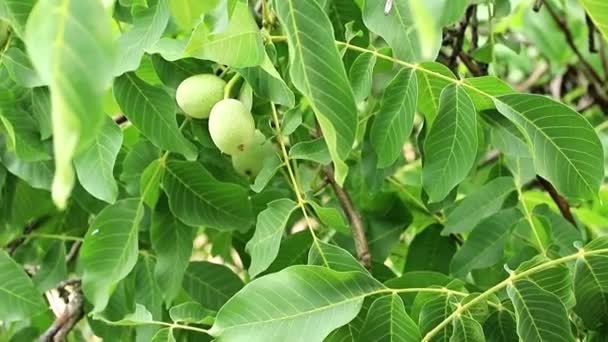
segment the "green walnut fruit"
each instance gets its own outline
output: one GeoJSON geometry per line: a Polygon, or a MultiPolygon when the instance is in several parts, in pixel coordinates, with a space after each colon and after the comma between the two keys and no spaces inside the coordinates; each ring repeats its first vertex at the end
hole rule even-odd
{"type": "Polygon", "coordinates": [[[249,111],[240,101],[233,99],[224,99],[216,104],[212,109],[209,118],[209,133],[215,145],[224,153],[232,155],[245,151],[253,140],[255,129],[255,125],[253,117],[249,111]]]}
{"type": "Polygon", "coordinates": [[[176,94],[176,99],[179,106],[188,116],[198,119],[208,118],[214,105],[223,99],[226,82],[220,78],[212,74],[201,74],[187,78],[178,86],[176,94]]]}
{"type": "Polygon", "coordinates": [[[266,158],[272,155],[273,151],[272,145],[266,138],[263,133],[256,129],[252,143],[242,152],[232,155],[232,164],[237,173],[247,177],[255,177],[262,169],[266,158]]]}

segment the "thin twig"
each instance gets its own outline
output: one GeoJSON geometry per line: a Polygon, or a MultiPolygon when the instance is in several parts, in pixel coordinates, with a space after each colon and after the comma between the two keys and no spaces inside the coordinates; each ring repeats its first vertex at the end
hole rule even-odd
{"type": "Polygon", "coordinates": [[[358,258],[366,269],[371,269],[371,255],[369,249],[368,242],[366,237],[363,223],[360,215],[354,206],[348,193],[335,181],[334,174],[334,168],[332,164],[324,168],[324,170],[328,181],[332,187],[341,206],[347,215],[352,228],[353,237],[358,258]]]}
{"type": "Polygon", "coordinates": [[[546,73],[549,68],[548,63],[540,62],[526,80],[515,86],[515,90],[519,92],[523,92],[527,91],[534,86],[539,79],[546,73]]]}
{"type": "Polygon", "coordinates": [[[75,241],[72,245],[69,252],[66,257],[66,263],[70,263],[78,254],[82,245],[82,241],[75,241]]]}
{"type": "Polygon", "coordinates": [[[33,231],[41,226],[45,222],[51,217],[45,216],[38,219],[34,220],[27,224],[23,231],[22,235],[16,239],[10,242],[6,247],[6,249],[9,255],[13,255],[18,248],[26,241],[28,237],[33,231]]]}
{"type": "Polygon", "coordinates": [[[472,5],[467,8],[464,19],[460,23],[459,27],[455,34],[455,39],[453,48],[450,57],[448,67],[454,71],[456,67],[456,62],[457,58],[462,51],[465,39],[465,34],[471,18],[475,10],[475,5],[472,5]]]}
{"type": "Polygon", "coordinates": [[[560,195],[552,184],[545,179],[539,176],[536,177],[538,181],[549,194],[557,206],[561,213],[563,217],[576,227],[577,225],[575,220],[571,212],[569,204],[565,198],[560,195]]]}
{"type": "Polygon", "coordinates": [[[543,3],[543,0],[535,0],[533,7],[533,11],[538,12],[539,12],[542,7],[543,3]]]}
{"type": "Polygon", "coordinates": [[[585,14],[586,23],[588,28],[588,38],[589,52],[593,53],[597,53],[598,51],[595,41],[595,36],[596,28],[593,22],[588,14],[585,14]]]}
{"type": "Polygon", "coordinates": [[[473,60],[470,56],[465,53],[461,51],[460,52],[458,56],[459,58],[471,73],[472,75],[477,77],[485,75],[485,72],[482,70],[480,68],[473,60]]]}
{"type": "Polygon", "coordinates": [[[471,32],[471,42],[469,50],[469,54],[478,48],[479,35],[478,30],[477,5],[472,5],[472,14],[470,22],[471,32]]]}

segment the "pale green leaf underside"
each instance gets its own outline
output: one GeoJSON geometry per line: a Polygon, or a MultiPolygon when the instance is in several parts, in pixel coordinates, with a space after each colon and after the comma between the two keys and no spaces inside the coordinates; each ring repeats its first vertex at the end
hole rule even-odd
{"type": "Polygon", "coordinates": [[[292,266],[280,272],[262,277],[248,284],[235,296],[226,303],[219,312],[214,325],[210,332],[220,341],[248,340],[253,342],[274,340],[281,341],[303,341],[320,342],[333,330],[351,321],[359,311],[366,295],[384,289],[383,285],[364,273],[358,272],[341,273],[320,266],[292,266]]]}
{"type": "Polygon", "coordinates": [[[246,231],[250,227],[252,219],[251,203],[246,190],[237,184],[229,183],[223,183],[217,180],[200,164],[196,162],[170,161],[165,164],[165,173],[163,181],[163,187],[169,199],[169,203],[172,213],[186,224],[193,226],[204,226],[222,230],[233,230],[246,231]]]}
{"type": "Polygon", "coordinates": [[[290,50],[290,73],[295,86],[308,98],[323,132],[331,156],[336,168],[336,180],[342,185],[348,169],[344,161],[349,154],[354,141],[357,124],[357,112],[353,94],[344,67],[334,43],[332,26],[323,9],[314,1],[303,1],[287,0],[276,3],[277,14],[287,33],[290,50]]]}
{"type": "Polygon", "coordinates": [[[251,256],[251,263],[249,269],[250,276],[254,277],[268,268],[278,254],[282,235],[288,220],[292,212],[297,208],[297,204],[289,199],[279,199],[268,203],[267,208],[258,215],[257,219],[255,232],[251,240],[247,243],[246,250],[251,256]]]}
{"type": "Polygon", "coordinates": [[[403,67],[388,85],[384,93],[380,109],[376,115],[374,121],[370,134],[370,141],[378,157],[378,168],[383,168],[389,166],[396,160],[402,152],[402,147],[407,140],[411,133],[413,126],[418,94],[418,86],[415,72],[403,67]]]}
{"type": "Polygon", "coordinates": [[[561,302],[558,297],[542,289],[533,283],[527,280],[516,281],[513,285],[508,286],[507,291],[514,305],[517,321],[517,329],[520,339],[524,341],[537,342],[549,341],[562,342],[570,342],[574,341],[570,327],[567,310],[561,302]]]}
{"type": "Polygon", "coordinates": [[[512,177],[500,177],[490,181],[465,197],[454,210],[450,211],[447,217],[444,230],[441,232],[444,235],[468,232],[474,228],[480,221],[499,210],[507,196],[515,190],[515,184],[512,177]]]}
{"type": "Polygon", "coordinates": [[[573,201],[578,201],[596,196],[603,174],[603,149],[598,137],[593,128],[583,117],[568,107],[545,96],[526,94],[514,94],[496,97],[494,101],[498,110],[517,125],[526,138],[532,149],[536,172],[554,185],[560,194],[573,201]]]}
{"type": "Polygon", "coordinates": [[[122,132],[119,126],[115,124],[111,118],[106,117],[100,130],[93,142],[89,147],[75,158],[74,163],[80,184],[90,193],[95,197],[109,203],[115,203],[118,193],[118,186],[113,174],[115,162],[123,140],[122,132]]]}
{"type": "Polygon", "coordinates": [[[135,126],[153,143],[160,148],[179,153],[190,159],[194,159],[197,153],[195,146],[182,135],[177,127],[175,101],[164,89],[150,85],[145,82],[132,73],[127,73],[117,78],[114,83],[113,93],[117,102],[130,122],[135,126]]]}
{"type": "Polygon", "coordinates": [[[227,27],[224,31],[217,33],[212,33],[204,22],[200,24],[195,28],[185,49],[185,56],[214,61],[223,64],[238,68],[251,67],[259,65],[263,62],[265,53],[260,32],[258,27],[250,12],[249,8],[247,4],[239,1],[236,4],[229,23],[227,27]]]}
{"type": "Polygon", "coordinates": [[[136,264],[138,255],[138,238],[139,226],[143,216],[144,209],[143,205],[139,199],[125,199],[107,207],[99,213],[85,236],[80,255],[84,270],[83,283],[83,289],[86,296],[94,306],[93,312],[101,312],[106,306],[114,286],[122,279],[127,276],[136,264]]]}
{"type": "Polygon", "coordinates": [[[0,290],[0,320],[4,322],[9,322],[28,319],[44,311],[47,307],[42,299],[42,294],[37,291],[28,275],[23,271],[22,267],[18,264],[4,251],[0,251],[0,290]]]}
{"type": "Polygon", "coordinates": [[[373,342],[387,341],[396,342],[419,342],[421,338],[419,329],[412,319],[407,314],[402,300],[397,293],[392,295],[384,296],[379,298],[373,302],[368,312],[367,317],[361,331],[360,341],[373,342]]]}
{"type": "Polygon", "coordinates": [[[475,161],[478,143],[477,138],[477,114],[470,98],[462,87],[454,84],[446,87],[442,92],[437,116],[432,125],[424,143],[424,161],[422,173],[423,187],[428,194],[430,202],[438,202],[445,198],[452,189],[460,183],[467,176],[475,161]]]}
{"type": "Polygon", "coordinates": [[[133,12],[133,25],[129,31],[121,35],[117,42],[119,49],[119,55],[114,70],[114,75],[119,76],[126,72],[133,71],[139,67],[141,60],[144,55],[144,50],[149,48],[160,39],[170,19],[169,9],[167,0],[149,0],[148,7],[135,6],[133,12]]]}
{"type": "Polygon", "coordinates": [[[96,135],[104,117],[102,100],[104,92],[110,84],[114,59],[114,48],[109,16],[100,1],[50,0],[40,0],[29,16],[25,40],[30,58],[42,81],[50,86],[51,95],[55,161],[56,168],[52,191],[54,200],[58,207],[64,208],[73,187],[75,178],[72,162],[75,155],[90,144],[96,135]]]}

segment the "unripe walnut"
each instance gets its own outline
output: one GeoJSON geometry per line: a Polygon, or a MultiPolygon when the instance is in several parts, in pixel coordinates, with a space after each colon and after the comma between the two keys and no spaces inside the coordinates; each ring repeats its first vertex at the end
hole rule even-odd
{"type": "Polygon", "coordinates": [[[212,74],[202,74],[188,77],[178,86],[176,94],[176,99],[179,106],[188,116],[198,119],[208,118],[211,110],[215,104],[223,99],[226,82],[220,78],[212,74]]]}
{"type": "Polygon", "coordinates": [[[233,99],[224,99],[216,104],[212,109],[209,118],[209,133],[215,145],[224,153],[232,155],[245,151],[253,140],[255,129],[255,123],[252,115],[240,101],[233,99]]]}
{"type": "Polygon", "coordinates": [[[240,174],[247,177],[255,177],[262,169],[266,158],[272,155],[273,151],[272,145],[266,138],[263,133],[256,129],[253,140],[249,146],[245,151],[232,155],[232,163],[235,170],[240,174]]]}

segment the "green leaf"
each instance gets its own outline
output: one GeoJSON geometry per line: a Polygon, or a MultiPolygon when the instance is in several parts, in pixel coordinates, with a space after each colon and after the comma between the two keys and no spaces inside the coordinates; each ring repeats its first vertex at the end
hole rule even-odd
{"type": "Polygon", "coordinates": [[[151,313],[154,319],[161,320],[163,312],[163,292],[156,280],[155,276],[156,260],[151,255],[140,255],[137,263],[133,271],[133,274],[135,278],[135,287],[136,289],[134,297],[136,303],[144,305],[151,313]]]}
{"type": "Polygon", "coordinates": [[[592,126],[580,115],[568,107],[545,96],[528,94],[513,94],[501,96],[495,99],[496,107],[501,113],[514,122],[525,136],[532,149],[537,174],[550,181],[556,188],[560,194],[572,201],[578,201],[597,196],[598,189],[603,176],[603,152],[601,143],[592,126]]]}
{"type": "Polygon", "coordinates": [[[364,324],[361,330],[362,332],[360,338],[361,341],[388,341],[411,342],[417,342],[421,340],[420,333],[416,325],[406,312],[402,299],[396,294],[380,297],[373,302],[369,310],[364,324]]]}
{"type": "Polygon", "coordinates": [[[484,332],[479,322],[472,318],[464,315],[460,315],[454,320],[453,325],[454,325],[453,334],[450,339],[450,341],[477,342],[484,342],[485,340],[484,332]]]}
{"type": "Polygon", "coordinates": [[[288,235],[282,242],[277,256],[273,262],[264,273],[275,273],[289,266],[301,264],[306,264],[308,255],[313,238],[309,231],[305,230],[294,234],[288,235]]]}
{"type": "Polygon", "coordinates": [[[517,334],[515,317],[508,311],[504,309],[498,310],[489,316],[483,324],[483,328],[487,342],[511,342],[519,340],[517,334]]]}
{"type": "Polygon", "coordinates": [[[350,153],[355,137],[357,126],[357,114],[354,97],[347,78],[346,73],[333,39],[333,30],[325,12],[315,1],[303,1],[287,0],[276,3],[277,15],[287,33],[290,53],[290,75],[295,86],[308,99],[320,126],[336,169],[335,179],[342,186],[349,168],[344,162],[350,153]]]}
{"type": "Polygon", "coordinates": [[[418,108],[424,115],[430,127],[437,115],[439,108],[440,96],[445,87],[446,87],[454,82],[449,80],[450,79],[456,80],[456,78],[450,69],[444,65],[436,62],[425,62],[420,64],[420,67],[429,72],[416,71],[419,89],[418,92],[418,108]],[[441,75],[446,77],[437,77],[435,74],[441,75]]]}
{"type": "MultiPolygon", "coordinates": [[[[431,294],[421,293],[417,296],[423,296],[424,300],[419,314],[419,322],[420,332],[425,335],[437,326],[451,314],[454,307],[458,302],[457,298],[451,294],[431,294]]],[[[452,325],[447,325],[435,335],[434,341],[448,342],[453,333],[454,329],[452,325]]]]}
{"type": "Polygon", "coordinates": [[[54,172],[54,168],[53,161],[47,160],[48,161],[25,162],[18,158],[12,153],[7,150],[4,140],[0,140],[0,147],[2,162],[8,171],[22,179],[35,188],[49,190],[51,189],[52,180],[54,172]]]}
{"type": "Polygon", "coordinates": [[[495,106],[492,97],[509,94],[514,92],[510,85],[498,78],[493,76],[482,76],[480,77],[467,78],[463,80],[463,83],[468,85],[476,89],[484,91],[481,93],[468,87],[466,89],[478,112],[495,108],[495,106]]]}
{"type": "Polygon", "coordinates": [[[418,271],[435,271],[447,274],[449,273],[449,264],[452,257],[456,251],[456,244],[454,240],[449,237],[441,236],[440,232],[442,228],[440,225],[432,225],[417,235],[409,246],[408,251],[408,257],[404,269],[405,272],[418,271]]]}
{"type": "Polygon", "coordinates": [[[234,230],[245,231],[249,229],[252,221],[252,214],[251,203],[246,190],[241,186],[230,183],[223,183],[217,180],[200,164],[195,162],[175,161],[168,161],[165,166],[165,175],[163,181],[163,187],[168,197],[171,210],[177,217],[185,223],[192,226],[204,226],[222,230],[234,230]]]}
{"type": "Polygon", "coordinates": [[[142,174],[149,166],[153,161],[158,160],[160,153],[158,149],[152,144],[149,141],[142,139],[135,144],[126,155],[122,161],[121,173],[119,177],[129,194],[134,195],[140,195],[140,185],[142,174]]]}
{"type": "Polygon", "coordinates": [[[329,164],[331,161],[331,157],[326,144],[322,139],[317,139],[313,140],[307,141],[302,141],[295,144],[289,151],[289,157],[292,159],[296,159],[307,160],[319,163],[325,165],[329,164]]]}
{"type": "Polygon", "coordinates": [[[150,231],[150,239],[157,258],[155,270],[156,281],[161,289],[166,303],[171,303],[181,288],[182,283],[185,271],[192,253],[192,246],[195,235],[195,230],[185,225],[172,216],[165,201],[162,201],[153,213],[150,231]]]}
{"type": "Polygon", "coordinates": [[[441,35],[439,34],[434,37],[424,37],[429,41],[423,41],[419,31],[425,29],[428,24],[433,27],[435,23],[426,23],[423,26],[416,22],[416,15],[415,8],[411,8],[411,1],[394,1],[391,12],[386,16],[384,12],[385,8],[385,2],[381,1],[366,0],[363,9],[363,19],[365,24],[369,29],[383,38],[389,45],[392,49],[395,57],[401,60],[412,62],[420,62],[424,60],[434,59],[441,45],[441,35]]]}
{"type": "Polygon", "coordinates": [[[83,243],[80,255],[84,271],[83,282],[83,289],[86,296],[94,305],[93,313],[101,312],[106,306],[111,293],[118,282],[129,274],[137,262],[138,252],[138,234],[140,223],[143,217],[144,208],[139,199],[123,199],[103,209],[97,216],[88,230],[83,243]]]}
{"type": "Polygon", "coordinates": [[[55,287],[59,283],[67,278],[66,255],[64,241],[56,241],[49,245],[48,249],[45,254],[39,269],[35,274],[32,280],[40,292],[44,292],[55,287]]]}
{"type": "Polygon", "coordinates": [[[214,61],[218,63],[225,64],[237,68],[251,67],[259,65],[263,62],[265,53],[259,28],[256,23],[250,12],[249,6],[245,3],[238,1],[235,5],[230,21],[226,29],[217,33],[211,31],[205,23],[201,23],[195,28],[185,49],[185,56],[214,61]]]}
{"type": "Polygon", "coordinates": [[[94,141],[90,146],[75,158],[74,163],[80,184],[91,194],[95,197],[109,203],[114,203],[118,195],[118,187],[114,177],[114,165],[123,140],[122,132],[119,126],[115,124],[111,118],[106,117],[101,128],[94,141]]]}
{"type": "Polygon", "coordinates": [[[480,187],[470,194],[456,206],[456,208],[450,211],[447,217],[445,227],[441,234],[445,235],[469,232],[481,221],[485,218],[497,212],[502,206],[505,200],[516,188],[512,177],[499,177],[492,180],[480,187]]]}
{"type": "Polygon", "coordinates": [[[216,7],[220,1],[216,0],[198,1],[200,0],[169,0],[169,6],[173,17],[177,23],[184,31],[188,32],[197,24],[201,17],[201,15],[208,13],[216,7]]]}
{"type": "Polygon", "coordinates": [[[247,243],[246,250],[251,256],[251,264],[249,268],[250,277],[254,277],[268,268],[278,254],[281,240],[286,224],[294,210],[297,209],[297,204],[291,200],[283,198],[268,203],[267,208],[258,215],[257,219],[255,232],[251,240],[247,243]]]}
{"type": "Polygon", "coordinates": [[[0,19],[4,19],[8,21],[16,32],[18,36],[23,37],[25,34],[26,24],[29,16],[32,9],[36,3],[36,0],[0,0],[0,19]]]}
{"type": "Polygon", "coordinates": [[[194,159],[197,153],[196,147],[183,136],[177,125],[175,114],[175,101],[164,89],[149,85],[130,72],[119,77],[115,81],[113,90],[115,99],[131,123],[136,127],[153,143],[159,148],[179,153],[190,159],[194,159]]]}
{"type": "Polygon", "coordinates": [[[32,281],[23,270],[22,266],[18,264],[4,251],[0,251],[0,268],[3,272],[0,272],[0,320],[6,323],[16,321],[25,320],[35,316],[47,310],[47,306],[42,299],[42,295],[36,289],[32,281]]]}
{"type": "Polygon", "coordinates": [[[154,336],[152,337],[151,342],[176,342],[175,338],[173,334],[173,328],[164,328],[159,330],[158,330],[154,336]]]}
{"type": "Polygon", "coordinates": [[[32,97],[32,114],[38,123],[40,130],[40,135],[42,140],[48,139],[52,134],[51,111],[51,103],[50,94],[48,88],[44,87],[37,88],[33,88],[31,93],[32,97]]]}
{"type": "Polygon", "coordinates": [[[168,311],[172,321],[176,322],[191,323],[203,323],[211,315],[214,313],[206,309],[200,304],[196,302],[186,302],[181,304],[180,304],[173,307],[168,311]]]}
{"type": "Polygon", "coordinates": [[[473,269],[487,268],[496,264],[502,259],[504,246],[511,232],[513,225],[517,223],[522,216],[521,212],[515,208],[501,211],[493,215],[488,217],[476,225],[462,246],[453,257],[450,265],[450,269],[452,273],[458,276],[463,277],[473,269]]]}
{"type": "Polygon", "coordinates": [[[383,96],[381,106],[378,113],[375,117],[370,134],[370,141],[378,157],[378,168],[384,168],[391,165],[402,153],[402,148],[411,133],[413,126],[418,94],[418,87],[415,73],[406,68],[402,68],[387,86],[383,96]]]}
{"type": "Polygon", "coordinates": [[[146,7],[135,5],[132,10],[133,24],[129,31],[121,35],[117,42],[119,49],[119,55],[113,71],[113,76],[119,76],[127,72],[134,71],[139,67],[141,60],[144,55],[144,50],[149,48],[160,39],[169,21],[170,15],[167,0],[148,0],[148,6],[146,7]]]}
{"type": "MultiPolygon", "coordinates": [[[[574,289],[576,300],[576,305],[574,309],[578,316],[581,317],[587,327],[594,329],[599,327],[603,324],[608,321],[608,262],[607,253],[600,254],[581,256],[576,260],[574,279],[574,289]]],[[[608,248],[608,237],[602,237],[591,242],[584,247],[584,251],[595,251],[608,248]]]]}
{"type": "Polygon", "coordinates": [[[604,2],[600,0],[580,0],[587,13],[597,28],[602,34],[605,40],[608,41],[608,3],[604,2]]]}
{"type": "Polygon", "coordinates": [[[32,88],[45,85],[38,76],[31,63],[26,53],[17,47],[10,47],[3,55],[3,61],[10,76],[18,84],[27,88],[32,88]]]}
{"type": "Polygon", "coordinates": [[[209,332],[220,341],[244,340],[251,341],[266,341],[271,340],[290,341],[300,339],[304,330],[308,341],[321,341],[333,330],[351,321],[360,310],[365,296],[386,289],[383,285],[362,272],[349,272],[343,273],[316,266],[292,266],[280,272],[262,277],[248,284],[219,311],[214,325],[209,332]]]}
{"type": "Polygon", "coordinates": [[[241,279],[227,267],[222,265],[205,262],[191,262],[187,268],[183,282],[183,288],[193,299],[203,305],[203,307],[213,310],[218,310],[243,287],[243,283],[241,279]]]}
{"type": "Polygon", "coordinates": [[[533,212],[534,216],[545,219],[553,238],[553,243],[559,246],[559,255],[564,256],[575,253],[576,251],[575,243],[577,242],[584,241],[580,231],[562,216],[554,212],[546,204],[542,204],[535,207],[533,212]]]}
{"type": "Polygon", "coordinates": [[[569,322],[567,310],[557,296],[540,288],[532,282],[527,280],[520,280],[507,287],[508,294],[513,303],[517,320],[517,329],[520,339],[524,341],[574,341],[569,322]]]}
{"type": "Polygon", "coordinates": [[[338,246],[326,243],[319,240],[313,241],[313,242],[308,255],[308,265],[314,265],[325,266],[333,270],[344,272],[348,272],[355,271],[367,273],[364,267],[347,251],[338,246]]]}
{"type": "Polygon", "coordinates": [[[372,88],[372,82],[373,72],[377,59],[376,55],[370,52],[363,52],[354,61],[349,70],[349,78],[353,91],[356,102],[359,103],[365,100],[370,95],[372,88]]]}
{"type": "Polygon", "coordinates": [[[478,144],[477,131],[477,116],[472,101],[463,89],[457,85],[448,85],[441,94],[439,110],[437,115],[424,142],[424,160],[422,172],[422,180],[424,188],[429,196],[430,202],[438,202],[445,198],[453,188],[459,184],[467,176],[475,161],[478,144]]]}
{"type": "Polygon", "coordinates": [[[151,162],[141,174],[140,185],[142,201],[147,204],[151,208],[155,208],[157,202],[161,193],[161,189],[160,185],[164,174],[164,168],[160,159],[151,162]]]}
{"type": "Polygon", "coordinates": [[[52,192],[54,201],[58,207],[65,208],[75,180],[72,162],[74,156],[88,146],[93,140],[101,126],[103,118],[103,94],[111,82],[114,57],[113,35],[110,24],[110,18],[100,1],[39,0],[31,13],[28,22],[25,40],[30,58],[42,81],[50,86],[51,94],[55,163],[55,173],[52,192]]]}
{"type": "Polygon", "coordinates": [[[531,152],[525,137],[519,130],[515,124],[495,110],[489,110],[484,112],[483,111],[483,116],[490,125],[491,129],[491,144],[504,154],[511,156],[525,158],[531,158],[531,152]]]}
{"type": "MultiPolygon", "coordinates": [[[[244,68],[239,70],[240,73],[251,86],[255,94],[262,98],[268,99],[269,101],[289,107],[293,107],[295,104],[295,98],[293,92],[287,85],[275,68],[266,52],[263,60],[260,66],[244,68]]],[[[286,131],[284,135],[289,135],[286,131]]]]}
{"type": "Polygon", "coordinates": [[[44,143],[40,141],[40,135],[35,121],[28,113],[18,109],[2,105],[0,108],[0,127],[4,128],[7,143],[10,149],[14,151],[16,156],[21,160],[27,162],[31,162],[50,159],[47,149],[44,143]]]}

